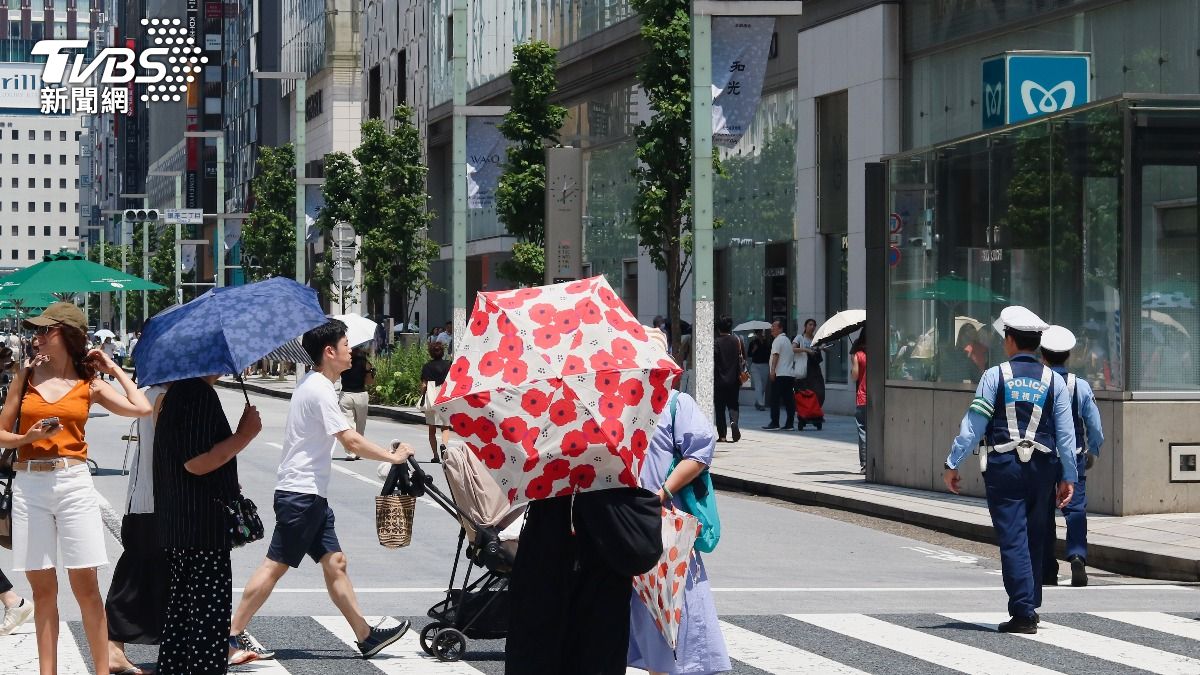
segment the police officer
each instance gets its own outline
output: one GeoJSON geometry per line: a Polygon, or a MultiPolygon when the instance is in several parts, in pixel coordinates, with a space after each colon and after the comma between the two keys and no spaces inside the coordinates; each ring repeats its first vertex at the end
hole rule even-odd
{"type": "MultiPolygon", "coordinates": [[[[1078,474],[1072,499],[1062,510],[1067,526],[1066,560],[1071,564],[1072,586],[1086,586],[1087,533],[1086,528],[1086,470],[1091,467],[1104,440],[1100,417],[1093,392],[1088,382],[1067,372],[1067,362],[1070,352],[1076,345],[1076,336],[1064,327],[1054,325],[1042,334],[1041,349],[1043,363],[1064,378],[1067,392],[1070,398],[1076,444],[1074,460],[1078,474]]],[[[1054,556],[1055,544],[1055,529],[1051,520],[1046,530],[1043,582],[1048,585],[1057,585],[1058,563],[1054,556]]],[[[1055,516],[1052,509],[1051,519],[1055,516]]]]}
{"type": "Polygon", "coordinates": [[[1008,608],[1011,619],[998,626],[1000,632],[1033,634],[1037,632],[1046,526],[1054,504],[1062,507],[1070,501],[1077,471],[1074,460],[1075,440],[1069,400],[1064,379],[1039,362],[1035,352],[1048,325],[1027,308],[1015,306],[1004,309],[996,326],[1003,329],[1005,351],[1011,360],[985,371],[945,463],[944,480],[949,491],[958,494],[961,480],[958,467],[982,438],[981,460],[988,505],[999,544],[1004,587],[1009,597],[1008,608]],[[1060,462],[1062,474],[1054,500],[1054,482],[1059,478],[1060,462]]]}

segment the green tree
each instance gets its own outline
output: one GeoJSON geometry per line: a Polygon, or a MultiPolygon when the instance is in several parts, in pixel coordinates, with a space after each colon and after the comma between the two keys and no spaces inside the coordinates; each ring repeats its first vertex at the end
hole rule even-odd
{"type": "Polygon", "coordinates": [[[258,162],[258,173],[251,182],[254,206],[242,229],[242,253],[246,274],[252,282],[276,276],[295,278],[295,232],[296,186],[294,173],[295,153],[291,144],[278,147],[261,147],[258,162]],[[256,264],[248,264],[252,258],[256,264]]]}
{"type": "MultiPolygon", "coordinates": [[[[113,269],[121,270],[121,255],[123,248],[126,253],[127,267],[128,273],[140,275],[140,253],[135,254],[133,248],[106,242],[102,248],[98,243],[88,248],[87,259],[113,269]],[[103,258],[100,256],[103,248],[103,258]]],[[[141,294],[137,292],[129,292],[125,294],[126,316],[128,325],[135,326],[141,321],[141,294]]],[[[110,297],[114,322],[119,321],[120,311],[119,293],[113,292],[110,297]]],[[[100,304],[97,300],[98,294],[92,296],[92,301],[89,305],[90,311],[99,319],[100,304]]],[[[98,321],[92,321],[94,325],[99,325],[98,321]]],[[[140,237],[136,240],[140,246],[140,237]]],[[[114,323],[114,333],[117,325],[114,323]]]]}
{"type": "Polygon", "coordinates": [[[427,208],[429,196],[426,190],[427,169],[422,160],[420,133],[412,121],[413,111],[409,106],[399,106],[394,112],[391,132],[380,119],[362,122],[360,144],[351,155],[332,153],[326,157],[323,192],[325,204],[318,218],[318,225],[326,234],[339,222],[348,222],[362,239],[357,258],[363,263],[365,289],[375,313],[382,313],[382,295],[386,286],[400,291],[404,302],[397,316],[405,323],[409,323],[417,298],[431,285],[429,273],[432,261],[440,256],[440,246],[428,237],[427,227],[433,215],[427,208]]]}
{"type": "MultiPolygon", "coordinates": [[[[649,50],[636,73],[654,113],[650,120],[639,124],[636,131],[638,167],[633,170],[638,189],[633,212],[641,246],[645,248],[655,266],[666,273],[668,308],[674,349],[678,350],[680,337],[680,293],[690,276],[693,233],[692,219],[688,217],[691,209],[691,69],[690,6],[689,0],[630,0],[641,19],[640,35],[649,50]]],[[[714,151],[714,172],[720,175],[720,166],[714,151]]]]}
{"type": "Polygon", "coordinates": [[[496,211],[509,233],[519,239],[513,250],[513,257],[501,265],[500,276],[527,287],[544,283],[545,244],[546,145],[558,145],[558,134],[567,113],[566,107],[550,103],[550,98],[556,89],[557,50],[543,41],[534,41],[514,47],[514,61],[510,71],[512,86],[511,108],[498,128],[513,144],[507,150],[507,161],[496,191],[496,211]]]}

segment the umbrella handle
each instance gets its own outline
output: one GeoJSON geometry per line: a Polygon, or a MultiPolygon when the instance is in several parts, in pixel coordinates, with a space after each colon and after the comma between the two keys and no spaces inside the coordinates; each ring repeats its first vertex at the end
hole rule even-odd
{"type": "Polygon", "coordinates": [[[236,381],[239,383],[245,399],[247,406],[250,406],[251,404],[248,397],[248,394],[245,383],[240,372],[234,375],[236,381]]]}

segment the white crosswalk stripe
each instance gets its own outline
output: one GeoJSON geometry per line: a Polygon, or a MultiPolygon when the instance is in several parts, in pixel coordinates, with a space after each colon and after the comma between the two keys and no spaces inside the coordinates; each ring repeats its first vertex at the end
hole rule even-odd
{"type": "MultiPolygon", "coordinates": [[[[1043,619],[1036,634],[1017,634],[1018,636],[1032,641],[1078,652],[1097,658],[1163,675],[1195,675],[1200,672],[1200,660],[1109,637],[1088,632],[1049,622],[1043,619]]],[[[992,627],[1008,619],[1007,615],[992,613],[953,613],[942,615],[951,619],[988,627],[992,627]]]]}
{"type": "Polygon", "coordinates": [[[1200,621],[1163,613],[1153,612],[1092,612],[1091,615],[1193,640],[1200,641],[1200,621]]]}
{"type": "MultiPolygon", "coordinates": [[[[417,630],[411,628],[402,638],[385,649],[369,661],[371,664],[387,675],[478,675],[482,672],[464,662],[441,662],[427,655],[421,650],[417,630]]],[[[345,619],[339,616],[318,616],[312,618],[343,642],[357,652],[355,637],[345,619]]],[[[364,617],[370,625],[376,625],[382,617],[364,617]]]]}
{"type": "Polygon", "coordinates": [[[1024,663],[1008,657],[861,614],[814,614],[808,615],[790,614],[791,618],[892,650],[927,662],[974,675],[1010,675],[1014,673],[1033,675],[1055,675],[1059,672],[1024,663]]]}
{"type": "Polygon", "coordinates": [[[864,672],[838,662],[722,621],[721,628],[731,658],[764,671],[781,674],[818,673],[833,675],[865,675],[864,672]]]}
{"type": "Polygon", "coordinates": [[[271,659],[257,661],[237,667],[234,672],[241,673],[252,673],[255,675],[290,675],[290,672],[277,660],[271,659]]]}
{"type": "MultiPolygon", "coordinates": [[[[8,636],[0,637],[0,673],[37,673],[39,661],[34,626],[31,622],[20,627],[8,636]]],[[[60,636],[57,653],[57,674],[62,675],[89,675],[93,669],[85,663],[67,623],[63,622],[60,626],[60,636]]]]}

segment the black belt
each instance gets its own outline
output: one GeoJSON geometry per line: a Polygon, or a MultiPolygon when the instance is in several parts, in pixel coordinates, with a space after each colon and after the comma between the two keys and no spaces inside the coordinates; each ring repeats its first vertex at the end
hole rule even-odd
{"type": "Polygon", "coordinates": [[[366,393],[366,389],[342,389],[343,393],[366,393]]]}

